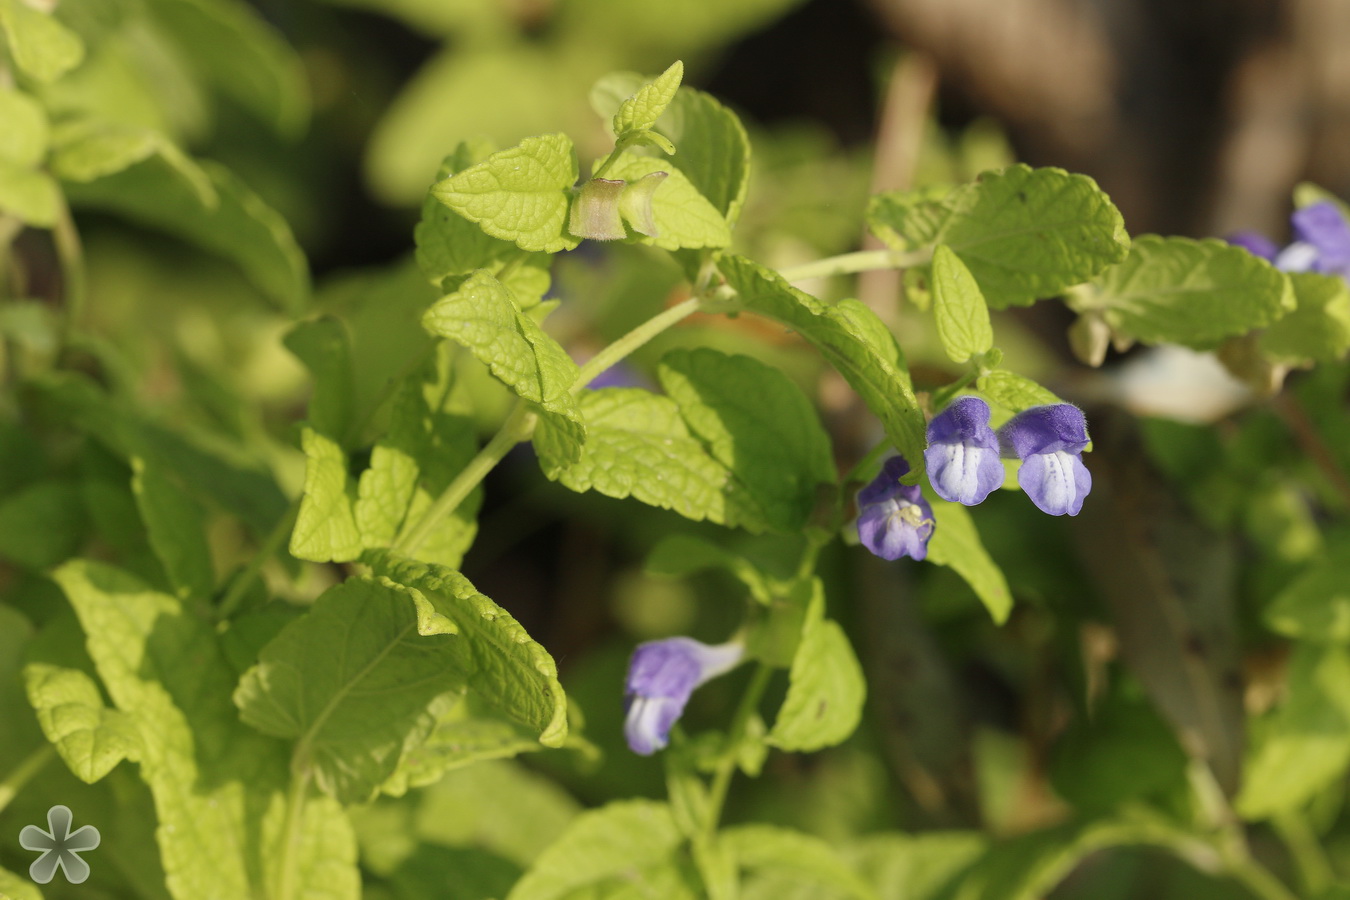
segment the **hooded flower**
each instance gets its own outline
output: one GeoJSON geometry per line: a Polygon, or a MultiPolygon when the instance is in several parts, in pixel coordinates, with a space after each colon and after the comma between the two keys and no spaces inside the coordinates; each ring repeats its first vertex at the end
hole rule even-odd
{"type": "Polygon", "coordinates": [[[894,560],[907,555],[916,560],[925,559],[927,544],[933,532],[934,522],[931,506],[922,496],[920,487],[902,485],[899,479],[910,470],[908,464],[901,456],[893,456],[886,461],[877,477],[856,494],[859,511],[857,527],[860,540],[873,554],[888,560],[894,560]]]}
{"type": "Polygon", "coordinates": [[[593,178],[582,185],[572,203],[569,218],[568,230],[577,237],[598,240],[618,240],[626,237],[625,220],[636,232],[653,237],[659,236],[652,202],[655,192],[668,176],[668,172],[658,171],[646,175],[631,183],[618,179],[593,178]]]}
{"type": "Polygon", "coordinates": [[[946,500],[970,506],[980,503],[1003,482],[1004,474],[999,458],[999,445],[997,435],[989,426],[990,408],[984,400],[973,396],[964,396],[954,401],[929,423],[927,431],[928,447],[924,452],[930,482],[937,494],[946,500]]]}
{"type": "Polygon", "coordinates": [[[1018,475],[1019,485],[1042,511],[1052,515],[1077,515],[1091,487],[1091,477],[1080,456],[1089,441],[1084,414],[1071,404],[1055,404],[1031,408],[1019,414],[999,428],[998,436],[1005,455],[1018,457],[1022,462],[1018,475]]]}
{"type": "Polygon", "coordinates": [[[682,712],[694,689],[711,679],[730,670],[741,660],[744,647],[736,642],[719,645],[707,645],[686,636],[642,643],[635,649],[630,662],[625,688],[626,717],[624,731],[629,747],[636,753],[648,756],[666,746],[671,728],[682,712]]]}
{"type": "Polygon", "coordinates": [[[1350,279],[1350,225],[1335,204],[1329,201],[1321,201],[1296,210],[1290,218],[1295,240],[1282,250],[1265,236],[1254,232],[1241,232],[1230,237],[1229,241],[1270,262],[1283,271],[1298,272],[1308,271],[1350,279]]]}

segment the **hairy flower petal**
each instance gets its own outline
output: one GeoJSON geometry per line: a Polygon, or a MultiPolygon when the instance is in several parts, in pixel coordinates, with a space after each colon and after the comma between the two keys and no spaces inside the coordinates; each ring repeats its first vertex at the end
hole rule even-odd
{"type": "Polygon", "coordinates": [[[980,398],[968,396],[958,399],[932,420],[928,427],[928,447],[924,453],[931,485],[942,499],[967,505],[977,505],[1002,484],[1003,470],[999,458],[998,437],[989,426],[990,412],[988,404],[980,398]]]}
{"type": "Polygon", "coordinates": [[[631,750],[642,755],[649,755],[667,746],[670,728],[678,719],[694,689],[708,680],[733,668],[743,657],[744,647],[736,642],[719,645],[708,645],[687,637],[675,637],[641,644],[635,649],[630,662],[625,688],[626,714],[624,732],[631,750]]]}
{"type": "Polygon", "coordinates": [[[903,486],[898,479],[910,470],[903,457],[895,456],[887,460],[878,476],[857,494],[859,510],[857,527],[860,540],[873,554],[890,561],[905,556],[920,560],[925,559],[928,542],[933,532],[934,520],[931,506],[923,497],[919,485],[903,486]]]}

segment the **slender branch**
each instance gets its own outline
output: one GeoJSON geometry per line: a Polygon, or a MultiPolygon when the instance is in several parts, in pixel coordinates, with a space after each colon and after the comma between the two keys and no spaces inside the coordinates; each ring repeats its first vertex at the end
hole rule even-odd
{"type": "Polygon", "coordinates": [[[980,368],[972,368],[960,378],[952,383],[933,392],[931,401],[933,410],[940,410],[945,407],[956,394],[978,379],[981,374],[980,368]]]}
{"type": "Polygon", "coordinates": [[[788,282],[797,282],[814,278],[857,273],[875,270],[904,268],[925,262],[931,257],[931,251],[920,251],[905,253],[884,249],[855,251],[779,270],[779,274],[788,282]]]}
{"type": "Polygon", "coordinates": [[[667,329],[700,309],[702,298],[696,295],[667,309],[639,325],[599,352],[582,366],[572,388],[572,393],[577,394],[596,377],[667,329]]]}
{"type": "Polygon", "coordinates": [[[232,617],[245,598],[249,589],[257,578],[266,562],[276,554],[287,539],[294,525],[300,505],[300,498],[297,497],[266,537],[243,572],[236,578],[218,605],[216,616],[220,621],[232,617]]]}
{"type": "Polygon", "coordinates": [[[27,783],[45,767],[56,755],[55,747],[49,743],[45,743],[26,757],[0,781],[0,810],[4,809],[27,783]]]}
{"type": "Polygon", "coordinates": [[[749,720],[756,710],[772,674],[772,668],[759,663],[735,713],[728,735],[725,753],[719,762],[710,787],[707,819],[705,823],[705,833],[710,836],[716,832],[732,776],[736,768],[739,746],[744,737],[749,720]]]}
{"type": "Polygon", "coordinates": [[[287,809],[282,841],[276,887],[273,900],[293,900],[297,895],[296,886],[298,859],[298,846],[302,839],[303,815],[311,774],[311,769],[308,762],[292,766],[292,776],[287,798],[287,809]]]}
{"type": "Polygon", "coordinates": [[[416,522],[404,528],[391,546],[392,551],[406,555],[414,554],[442,520],[453,512],[496,465],[517,443],[528,438],[535,428],[536,416],[523,401],[517,401],[516,407],[496,434],[460,472],[446,489],[416,522]]]}

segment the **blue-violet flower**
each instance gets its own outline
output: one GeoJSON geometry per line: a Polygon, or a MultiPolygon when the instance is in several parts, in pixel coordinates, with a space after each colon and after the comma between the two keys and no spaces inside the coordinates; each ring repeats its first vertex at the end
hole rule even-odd
{"type": "Polygon", "coordinates": [[[1080,456],[1089,441],[1084,414],[1078,408],[1069,404],[1055,404],[1031,408],[1018,414],[999,429],[998,437],[1006,455],[1015,456],[1022,461],[1018,474],[1019,484],[1040,510],[1052,515],[1077,515],[1091,487],[1091,476],[1080,456]]]}
{"type": "Polygon", "coordinates": [[[1229,241],[1270,262],[1282,271],[1299,272],[1308,271],[1350,278],[1350,225],[1335,204],[1329,201],[1321,201],[1296,210],[1290,218],[1295,240],[1282,249],[1263,235],[1253,232],[1241,232],[1230,237],[1229,241]]]}
{"type": "Polygon", "coordinates": [[[630,661],[625,688],[626,717],[624,731],[629,747],[638,754],[649,755],[667,746],[671,726],[677,721],[694,689],[709,680],[728,671],[740,662],[745,648],[738,642],[716,645],[708,645],[688,637],[674,637],[645,643],[636,647],[630,661]]]}
{"type": "Polygon", "coordinates": [[[973,396],[962,396],[952,403],[929,423],[927,431],[928,446],[924,453],[930,482],[936,493],[944,499],[970,506],[980,503],[1003,482],[1004,472],[999,459],[999,445],[997,435],[989,426],[990,408],[984,400],[973,396]]]}
{"type": "Polygon", "coordinates": [[[856,494],[859,511],[857,527],[860,540],[873,554],[888,560],[894,560],[907,555],[916,560],[923,560],[935,525],[931,505],[923,498],[919,485],[908,486],[900,484],[900,478],[909,471],[908,463],[899,455],[886,460],[878,476],[856,494]]]}

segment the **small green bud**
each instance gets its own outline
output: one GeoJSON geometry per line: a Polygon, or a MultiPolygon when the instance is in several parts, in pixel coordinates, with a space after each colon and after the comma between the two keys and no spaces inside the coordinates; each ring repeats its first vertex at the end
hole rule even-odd
{"type": "Polygon", "coordinates": [[[652,200],[655,191],[668,176],[668,172],[658,171],[644,176],[626,187],[622,192],[619,199],[619,211],[623,218],[636,231],[651,238],[659,235],[654,219],[652,200]]]}
{"type": "Polygon", "coordinates": [[[575,237],[599,240],[615,240],[627,237],[620,215],[621,199],[627,185],[625,181],[597,178],[587,181],[573,201],[570,212],[568,228],[575,237]]]}

